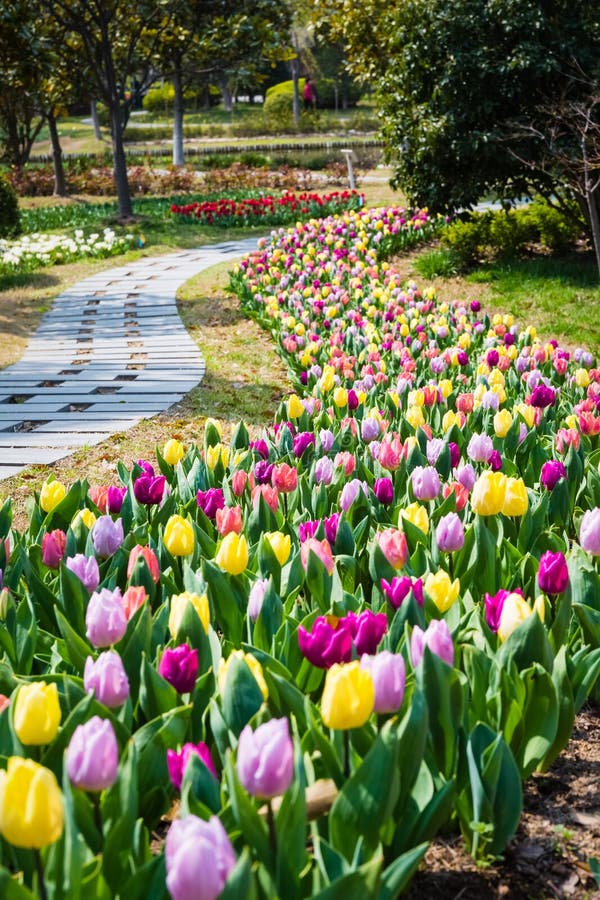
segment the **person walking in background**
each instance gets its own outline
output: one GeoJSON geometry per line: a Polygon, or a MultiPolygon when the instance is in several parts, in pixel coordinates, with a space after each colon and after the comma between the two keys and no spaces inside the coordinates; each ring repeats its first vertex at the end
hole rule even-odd
{"type": "Polygon", "coordinates": [[[314,83],[309,76],[307,77],[304,84],[303,91],[304,110],[316,109],[317,103],[317,98],[316,89],[314,83]]]}

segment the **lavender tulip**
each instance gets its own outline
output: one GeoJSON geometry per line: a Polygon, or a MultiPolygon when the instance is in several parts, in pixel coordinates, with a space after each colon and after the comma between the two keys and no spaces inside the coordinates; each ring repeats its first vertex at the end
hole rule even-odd
{"type": "Polygon", "coordinates": [[[319,432],[319,441],[323,452],[328,453],[332,448],[335,439],[334,434],[330,429],[321,429],[319,432]]]}
{"type": "Polygon", "coordinates": [[[594,555],[600,555],[600,508],[596,507],[585,512],[580,524],[580,544],[583,550],[594,555]]]}
{"type": "Polygon", "coordinates": [[[444,446],[444,440],[439,438],[435,438],[427,441],[426,452],[427,460],[430,466],[435,466],[436,463],[444,446]]]}
{"type": "Polygon", "coordinates": [[[435,499],[440,492],[441,486],[439,475],[436,469],[430,466],[426,467],[417,466],[411,473],[411,482],[414,495],[417,500],[424,501],[429,501],[435,499]]]}
{"type": "Polygon", "coordinates": [[[95,694],[97,700],[110,708],[120,707],[127,699],[129,695],[129,683],[120,655],[113,651],[106,651],[98,656],[95,662],[91,656],[87,657],[85,664],[83,681],[86,692],[95,694]]]}
{"type": "Polygon", "coordinates": [[[109,514],[98,518],[93,527],[92,532],[92,538],[95,551],[101,558],[107,558],[115,553],[123,542],[124,536],[122,519],[113,520],[109,514]]]}
{"type": "Polygon", "coordinates": [[[86,612],[86,635],[92,645],[99,648],[111,646],[121,640],[127,629],[127,619],[124,608],[120,589],[116,587],[114,591],[103,588],[100,592],[92,594],[86,612]]]}
{"type": "Polygon", "coordinates": [[[190,648],[187,644],[182,644],[174,648],[168,648],[164,650],[158,668],[159,674],[174,687],[179,694],[186,693],[192,691],[195,685],[199,669],[198,650],[190,648]]]}
{"type": "Polygon", "coordinates": [[[100,791],[108,788],[115,782],[118,771],[118,748],[116,736],[111,722],[94,715],[89,721],[78,726],[73,733],[67,750],[66,759],[67,774],[70,780],[76,787],[86,791],[100,791]]]}
{"type": "Polygon", "coordinates": [[[491,453],[494,451],[492,440],[487,434],[482,434],[474,433],[471,438],[467,447],[467,454],[472,461],[477,462],[487,462],[491,453]]]}
{"type": "Polygon", "coordinates": [[[68,557],[66,561],[66,567],[76,575],[90,594],[94,592],[98,586],[100,581],[100,575],[98,563],[95,557],[87,557],[82,554],[77,554],[73,557],[68,557]]]}
{"type": "Polygon", "coordinates": [[[466,463],[455,470],[455,474],[457,481],[465,487],[469,492],[473,489],[477,476],[474,468],[470,463],[466,463]]]}
{"type": "Polygon", "coordinates": [[[375,440],[379,436],[380,430],[379,422],[375,418],[367,417],[361,422],[361,436],[364,442],[368,442],[375,440]]]}
{"type": "Polygon", "coordinates": [[[254,622],[258,619],[261,611],[265,593],[268,585],[268,579],[257,579],[252,586],[248,599],[248,606],[247,610],[250,620],[254,622]]]}
{"type": "Polygon", "coordinates": [[[236,863],[235,853],[224,827],[216,816],[212,816],[207,822],[193,815],[189,815],[182,819],[177,819],[172,823],[167,835],[165,857],[167,874],[166,883],[172,900],[215,900],[222,892],[228,877],[236,863]]]}
{"type": "Polygon", "coordinates": [[[361,488],[366,497],[367,495],[367,488],[365,483],[358,479],[353,479],[344,486],[339,498],[339,504],[341,509],[346,513],[357,499],[361,488]]]}
{"type": "Polygon", "coordinates": [[[360,662],[361,668],[369,671],[373,680],[375,691],[375,698],[374,711],[378,713],[393,713],[400,709],[404,697],[405,681],[405,663],[401,654],[394,654],[389,651],[382,651],[376,655],[362,655],[360,662]]]}
{"type": "Polygon", "coordinates": [[[463,548],[465,538],[464,529],[461,519],[456,513],[451,512],[439,520],[436,530],[436,538],[439,550],[443,552],[454,552],[463,548]]]}
{"type": "Polygon", "coordinates": [[[447,623],[443,620],[434,619],[429,624],[428,628],[424,631],[418,626],[414,626],[411,636],[410,649],[411,660],[414,670],[420,665],[423,657],[425,645],[433,653],[452,667],[454,660],[454,647],[447,623]]]}
{"type": "Polygon", "coordinates": [[[289,726],[287,718],[271,720],[257,727],[255,731],[248,725],[241,731],[237,751],[237,773],[243,787],[252,795],[263,799],[267,799],[285,793],[291,783],[294,772],[294,748],[289,732],[289,726]]]}
{"type": "Polygon", "coordinates": [[[314,470],[314,480],[316,484],[321,484],[330,485],[333,479],[334,469],[332,460],[328,457],[322,457],[315,463],[314,470]]]}

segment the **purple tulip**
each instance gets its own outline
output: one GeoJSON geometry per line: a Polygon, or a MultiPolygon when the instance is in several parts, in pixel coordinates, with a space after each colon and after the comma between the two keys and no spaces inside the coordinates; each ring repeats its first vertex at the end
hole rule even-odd
{"type": "Polygon", "coordinates": [[[486,357],[487,364],[490,368],[496,366],[499,361],[499,353],[497,349],[493,348],[493,349],[488,350],[486,357]]]}
{"type": "Polygon", "coordinates": [[[316,441],[315,435],[311,432],[301,432],[294,436],[292,444],[293,454],[299,459],[310,445],[315,445],[316,441]]]}
{"type": "Polygon", "coordinates": [[[433,619],[425,631],[418,626],[414,626],[411,636],[410,655],[413,669],[417,668],[422,661],[425,645],[433,653],[452,667],[454,660],[454,647],[449,629],[445,620],[433,619]]]}
{"type": "Polygon", "coordinates": [[[387,619],[385,613],[375,613],[367,609],[357,615],[350,611],[345,618],[352,636],[354,645],[358,654],[374,654],[387,629],[387,619]]]}
{"type": "Polygon", "coordinates": [[[87,657],[85,664],[83,681],[86,692],[95,694],[97,700],[110,708],[120,707],[129,697],[129,683],[120,655],[113,651],[106,651],[98,656],[95,662],[91,656],[87,657]]]}
{"type": "Polygon", "coordinates": [[[271,720],[259,726],[253,731],[250,725],[246,725],[240,734],[237,751],[237,773],[242,786],[253,796],[263,799],[268,799],[286,792],[290,785],[294,774],[294,748],[290,735],[287,717],[271,720]]]}
{"type": "Polygon", "coordinates": [[[254,450],[260,455],[263,460],[267,460],[269,456],[269,449],[267,444],[264,439],[260,439],[249,442],[249,449],[254,450]]]}
{"type": "Polygon", "coordinates": [[[482,434],[474,433],[471,438],[467,447],[467,454],[472,461],[484,463],[488,461],[490,455],[494,450],[492,440],[487,434],[482,434]]]}
{"type": "Polygon", "coordinates": [[[319,441],[323,452],[328,453],[331,449],[333,445],[335,438],[334,433],[329,429],[321,429],[319,433],[319,441]]]}
{"type": "Polygon", "coordinates": [[[197,491],[197,505],[208,518],[215,519],[217,510],[223,509],[226,505],[223,490],[220,488],[210,488],[206,491],[197,491]]]}
{"type": "Polygon", "coordinates": [[[320,616],[315,619],[310,633],[302,626],[298,627],[298,641],[301,652],[312,664],[320,668],[328,668],[335,663],[349,662],[352,655],[352,634],[346,618],[336,619],[332,616],[320,616]]]}
{"type": "Polygon", "coordinates": [[[198,756],[207,768],[216,779],[218,778],[217,772],[211,755],[210,750],[206,743],[202,742],[195,744],[189,742],[184,744],[179,752],[169,749],[167,751],[167,766],[170,778],[173,786],[180,791],[187,762],[190,757],[194,755],[198,756]]]}
{"type": "Polygon", "coordinates": [[[501,455],[498,450],[493,450],[488,459],[488,464],[493,472],[502,470],[502,459],[501,455]]]}
{"type": "Polygon", "coordinates": [[[373,487],[374,494],[378,501],[384,505],[388,505],[392,503],[394,498],[394,490],[392,480],[388,477],[383,477],[375,480],[373,487]]]}
{"type": "Polygon", "coordinates": [[[166,881],[167,887],[172,900],[215,900],[222,892],[228,877],[236,864],[235,853],[226,831],[218,818],[213,815],[207,822],[193,815],[189,815],[184,818],[173,821],[167,835],[165,857],[167,874],[166,881]]]}
{"type": "Polygon", "coordinates": [[[583,550],[594,555],[600,555],[600,508],[596,507],[585,512],[580,525],[580,544],[583,550]]]}
{"type": "Polygon", "coordinates": [[[87,557],[82,554],[77,554],[73,557],[68,557],[66,561],[66,567],[76,575],[90,594],[94,592],[98,586],[100,581],[100,575],[98,563],[95,557],[87,557]]]}
{"type": "Polygon", "coordinates": [[[400,577],[394,576],[391,582],[381,578],[381,586],[382,590],[394,609],[398,609],[411,592],[416,601],[419,606],[423,606],[423,584],[420,578],[413,581],[410,576],[404,576],[400,577]]]}
{"type": "Polygon", "coordinates": [[[345,484],[339,498],[339,502],[340,508],[346,513],[357,499],[361,488],[365,496],[367,496],[367,488],[366,483],[356,478],[345,484]]]}
{"type": "Polygon", "coordinates": [[[155,473],[154,469],[151,463],[145,460],[140,459],[136,461],[137,466],[142,470],[143,474],[149,476],[154,477],[155,473]]]}
{"type": "Polygon", "coordinates": [[[274,464],[263,459],[256,463],[254,467],[254,474],[257,484],[270,484],[274,467],[274,464]]]}
{"type": "Polygon", "coordinates": [[[426,450],[426,454],[427,460],[430,466],[435,466],[436,463],[444,447],[444,443],[443,439],[438,438],[434,438],[427,441],[426,450]]]}
{"type": "Polygon", "coordinates": [[[441,486],[439,475],[436,469],[430,466],[426,467],[417,466],[411,473],[411,483],[413,492],[416,499],[422,501],[430,501],[436,498],[440,492],[441,486]]]}
{"type": "Polygon", "coordinates": [[[66,545],[66,533],[59,529],[56,529],[43,535],[42,542],[42,561],[45,566],[52,569],[57,569],[64,556],[66,545]]]}
{"type": "Polygon", "coordinates": [[[85,723],[77,726],[69,743],[66,756],[66,764],[68,777],[74,786],[85,791],[100,791],[109,788],[117,779],[119,754],[116,736],[111,721],[94,716],[85,723]]]}
{"type": "Polygon", "coordinates": [[[506,599],[512,591],[504,589],[500,589],[496,594],[492,595],[486,593],[484,598],[486,622],[491,630],[496,634],[498,630],[503,606],[506,599]]]}
{"type": "Polygon", "coordinates": [[[441,517],[436,528],[436,538],[439,550],[442,552],[454,552],[463,548],[465,538],[464,529],[461,519],[454,511],[445,516],[441,517]]]}
{"type": "Polygon", "coordinates": [[[546,408],[555,404],[556,398],[556,393],[554,389],[544,384],[539,384],[533,389],[529,398],[529,402],[531,406],[539,408],[546,408]]]}
{"type": "Polygon", "coordinates": [[[473,489],[477,476],[475,470],[471,464],[468,463],[456,469],[455,474],[457,481],[465,487],[469,492],[473,489]]]}
{"type": "Polygon", "coordinates": [[[554,595],[563,593],[567,588],[569,581],[569,574],[566,560],[564,556],[561,552],[546,551],[540,558],[538,573],[538,584],[541,591],[547,594],[554,595]]]}
{"type": "Polygon", "coordinates": [[[258,619],[261,611],[265,593],[269,582],[267,578],[263,579],[257,579],[254,583],[250,591],[247,610],[250,620],[254,622],[258,619]]]}
{"type": "Polygon", "coordinates": [[[336,541],[341,513],[333,513],[333,514],[323,519],[326,538],[333,547],[336,541]]]}
{"type": "Polygon", "coordinates": [[[361,425],[361,436],[364,442],[369,442],[377,439],[380,433],[380,426],[376,418],[368,417],[363,419],[361,425]]]}
{"type": "Polygon", "coordinates": [[[543,464],[540,476],[540,483],[547,491],[552,491],[558,482],[562,479],[567,479],[567,472],[565,467],[562,462],[555,460],[550,460],[543,464]]]}
{"type": "Polygon", "coordinates": [[[187,644],[182,644],[174,648],[168,648],[164,650],[159,664],[158,671],[160,675],[174,687],[179,694],[191,692],[195,685],[199,669],[198,650],[190,648],[187,644]]]}
{"type": "Polygon", "coordinates": [[[320,524],[320,520],[310,520],[308,521],[299,523],[298,530],[299,540],[301,544],[310,538],[313,538],[320,524]]]}
{"type": "Polygon", "coordinates": [[[135,480],[133,487],[134,495],[138,503],[145,505],[154,505],[159,504],[162,500],[166,481],[165,476],[142,475],[135,480]]]}
{"type": "Polygon", "coordinates": [[[109,486],[107,493],[107,512],[110,514],[118,514],[121,510],[127,490],[125,487],[109,486]]]}
{"type": "Polygon", "coordinates": [[[493,391],[487,390],[483,395],[481,399],[481,405],[483,409],[491,410],[496,411],[499,409],[499,398],[498,394],[493,391]]]}
{"type": "Polygon", "coordinates": [[[123,637],[127,629],[127,619],[124,608],[120,589],[116,587],[113,592],[103,587],[100,592],[92,594],[86,612],[86,636],[93,646],[99,648],[107,647],[119,642],[123,637]]]}
{"type": "Polygon", "coordinates": [[[459,464],[461,456],[461,452],[459,446],[454,442],[449,442],[448,446],[449,446],[451,468],[455,469],[459,464]]]}
{"type": "Polygon", "coordinates": [[[334,472],[334,468],[332,460],[328,457],[322,457],[315,463],[314,470],[314,480],[316,484],[323,484],[328,485],[332,483],[334,472]]]}
{"type": "Polygon", "coordinates": [[[351,411],[355,410],[359,405],[359,399],[358,395],[354,389],[350,389],[348,392],[348,396],[347,400],[348,404],[348,409],[351,411]]]}
{"type": "Polygon", "coordinates": [[[123,542],[124,536],[122,519],[117,519],[113,521],[110,515],[105,515],[97,519],[93,526],[92,533],[92,538],[95,551],[102,558],[107,558],[115,553],[123,542]]]}
{"type": "Polygon", "coordinates": [[[404,697],[405,681],[405,663],[401,654],[394,654],[386,650],[374,655],[362,655],[360,662],[361,668],[369,671],[373,680],[375,691],[374,711],[378,713],[393,713],[400,709],[404,697]]]}

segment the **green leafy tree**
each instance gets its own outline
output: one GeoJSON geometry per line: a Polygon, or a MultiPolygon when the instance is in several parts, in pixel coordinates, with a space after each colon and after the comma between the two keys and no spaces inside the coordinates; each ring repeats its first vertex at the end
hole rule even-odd
{"type": "MultiPolygon", "coordinates": [[[[600,20],[595,0],[546,0],[541,4],[523,0],[404,0],[399,5],[369,0],[356,9],[350,0],[330,0],[322,8],[346,43],[353,72],[376,87],[388,156],[395,166],[395,180],[414,200],[441,211],[470,206],[491,190],[511,198],[537,190],[545,196],[573,195],[573,183],[556,153],[551,166],[548,157],[549,109],[568,93],[570,103],[589,105],[590,83],[597,85],[600,71],[600,20]],[[585,80],[573,76],[576,69],[586,73],[585,80]]],[[[571,159],[577,141],[571,140],[571,159]]],[[[591,201],[597,205],[597,192],[591,201]]]]}

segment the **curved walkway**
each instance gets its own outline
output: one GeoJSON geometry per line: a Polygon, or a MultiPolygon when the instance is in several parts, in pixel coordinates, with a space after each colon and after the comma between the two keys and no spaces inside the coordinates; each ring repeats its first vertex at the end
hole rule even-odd
{"type": "Polygon", "coordinates": [[[75,285],[55,299],[52,309],[45,315],[20,361],[0,372],[0,480],[16,474],[31,464],[49,464],[85,446],[99,443],[113,433],[124,431],[139,422],[168,408],[199,383],[205,370],[203,357],[181,322],[176,306],[175,293],[184,282],[205,269],[256,249],[256,237],[147,259],[99,273],[75,285]]]}

